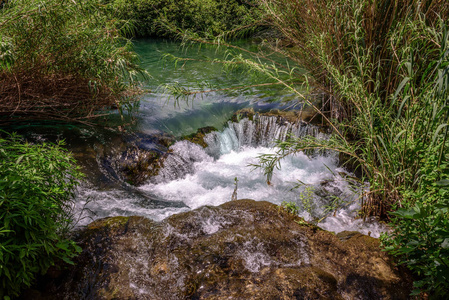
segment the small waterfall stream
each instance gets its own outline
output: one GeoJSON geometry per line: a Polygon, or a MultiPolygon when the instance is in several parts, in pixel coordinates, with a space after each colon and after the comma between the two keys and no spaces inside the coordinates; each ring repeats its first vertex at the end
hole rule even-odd
{"type": "MultiPolygon", "coordinates": [[[[228,121],[223,130],[205,134],[204,141],[209,145],[205,148],[186,140],[179,141],[172,145],[157,176],[131,193],[115,189],[107,191],[97,191],[91,188],[83,187],[80,192],[78,205],[79,209],[83,206],[96,213],[95,218],[120,215],[142,215],[158,221],[173,214],[197,208],[204,205],[218,205],[230,201],[235,189],[237,179],[237,195],[239,199],[245,198],[268,201],[280,205],[285,201],[296,204],[299,208],[301,216],[308,220],[315,220],[328,216],[319,225],[328,230],[337,232],[345,230],[356,230],[376,237],[385,228],[374,222],[364,222],[354,219],[360,200],[361,193],[366,187],[352,184],[345,179],[346,171],[338,166],[338,156],[334,153],[309,156],[302,153],[283,159],[281,170],[276,170],[270,185],[267,185],[263,170],[249,166],[258,163],[258,156],[262,154],[273,154],[277,151],[273,147],[275,140],[284,140],[291,135],[298,137],[310,135],[326,138],[325,134],[319,132],[318,127],[301,122],[291,123],[279,117],[255,114],[252,120],[244,118],[236,122],[228,121]],[[155,206],[144,198],[161,200],[161,205],[155,206]],[[335,212],[332,207],[341,207],[335,212]],[[299,181],[306,185],[298,185],[299,181]],[[90,196],[91,202],[86,201],[90,196]]],[[[86,224],[91,220],[85,219],[86,224]]]]}
{"type": "Polygon", "coordinates": [[[276,140],[284,141],[290,136],[301,137],[307,135],[317,136],[319,132],[317,127],[302,122],[292,123],[281,119],[277,117],[255,114],[253,120],[245,118],[237,122],[228,121],[227,126],[222,132],[214,132],[208,135],[205,139],[208,145],[207,152],[211,155],[220,155],[228,153],[232,151],[239,151],[244,147],[273,147],[276,140]]]}
{"type": "Polygon", "coordinates": [[[291,123],[274,116],[267,116],[255,114],[253,120],[245,118],[237,122],[228,121],[225,127],[222,131],[211,132],[204,137],[204,140],[208,146],[204,150],[202,147],[187,141],[180,141],[171,147],[172,153],[164,162],[164,167],[159,171],[159,175],[156,178],[156,182],[163,182],[178,179],[192,172],[194,169],[193,164],[200,162],[212,162],[219,159],[224,155],[232,152],[237,153],[251,151],[250,148],[272,148],[277,140],[284,141],[290,136],[300,137],[307,135],[317,136],[320,135],[318,127],[301,122],[291,123]]]}

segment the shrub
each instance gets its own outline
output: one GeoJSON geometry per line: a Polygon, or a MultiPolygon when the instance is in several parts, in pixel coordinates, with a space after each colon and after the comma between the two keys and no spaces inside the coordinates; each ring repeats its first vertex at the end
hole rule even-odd
{"type": "Polygon", "coordinates": [[[81,0],[77,1],[65,0],[16,0],[7,2],[0,12],[0,118],[13,119],[19,117],[33,119],[58,119],[63,120],[93,117],[99,109],[121,106],[129,101],[129,92],[133,86],[133,77],[141,70],[137,63],[137,55],[131,51],[131,42],[122,36],[131,29],[128,23],[115,17],[100,0],[81,0]]]}
{"type": "Polygon", "coordinates": [[[416,190],[405,193],[406,206],[392,213],[392,225],[395,230],[389,234],[385,234],[381,237],[384,249],[396,257],[399,263],[407,266],[419,276],[419,280],[414,282],[415,289],[412,294],[417,295],[422,289],[430,293],[431,298],[442,299],[446,296],[449,289],[449,166],[445,163],[436,168],[439,155],[430,155],[426,157],[420,157],[422,176],[419,186],[416,190]]]}
{"type": "Polygon", "coordinates": [[[4,139],[0,138],[0,299],[17,296],[22,288],[30,286],[37,273],[43,273],[57,261],[61,260],[70,263],[70,259],[80,252],[80,248],[72,241],[65,236],[72,221],[70,211],[74,190],[78,183],[77,179],[81,178],[81,174],[75,165],[72,156],[61,148],[62,143],[55,145],[50,144],[34,145],[23,142],[18,136],[12,135],[4,139]]]}
{"type": "MultiPolygon", "coordinates": [[[[419,279],[413,283],[416,289],[412,292],[412,296],[420,294],[421,290],[427,291],[433,299],[443,299],[449,289],[449,198],[446,199],[440,203],[431,205],[417,202],[413,207],[406,209],[399,209],[392,213],[395,217],[392,223],[396,230],[390,236],[385,233],[382,237],[382,241],[386,251],[397,257],[400,264],[404,264],[417,274],[419,279]]],[[[449,193],[445,192],[447,198],[449,193]]]]}
{"type": "Polygon", "coordinates": [[[173,37],[178,35],[178,31],[188,30],[197,34],[204,36],[214,36],[233,29],[244,26],[249,26],[255,22],[257,11],[252,9],[251,1],[229,0],[183,0],[179,1],[171,0],[140,0],[136,1],[128,0],[113,0],[111,4],[113,8],[122,18],[132,20],[136,26],[136,32],[139,37],[173,37]]]}

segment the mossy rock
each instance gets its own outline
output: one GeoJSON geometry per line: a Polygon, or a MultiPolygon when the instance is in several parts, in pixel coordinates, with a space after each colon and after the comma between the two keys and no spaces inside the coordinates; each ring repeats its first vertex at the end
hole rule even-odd
{"type": "Polygon", "coordinates": [[[343,233],[336,235],[313,226],[300,225],[301,219],[271,203],[237,199],[216,207],[205,206],[189,212],[174,215],[161,222],[155,222],[141,217],[109,218],[95,222],[77,233],[77,240],[84,250],[74,266],[57,278],[51,278],[39,286],[40,299],[353,299],[408,299],[412,281],[408,273],[400,267],[395,266],[391,258],[379,248],[379,240],[357,233],[343,233]]]}
{"type": "Polygon", "coordinates": [[[159,151],[149,150],[143,150],[136,147],[131,147],[124,152],[121,157],[116,161],[117,169],[120,174],[127,183],[138,186],[143,184],[150,178],[157,175],[161,166],[160,160],[164,158],[164,153],[159,151]]]}
{"type": "Polygon", "coordinates": [[[237,124],[241,119],[248,118],[251,122],[254,118],[254,116],[256,113],[253,108],[246,108],[239,110],[232,115],[231,120],[232,122],[236,122],[237,124]]]}
{"type": "Polygon", "coordinates": [[[132,185],[138,186],[143,184],[153,177],[157,175],[168,152],[169,147],[176,141],[172,135],[164,134],[147,135],[141,134],[136,135],[123,136],[114,147],[107,149],[103,149],[99,155],[99,160],[104,170],[109,173],[108,175],[120,181],[124,181],[132,185]]]}
{"type": "Polygon", "coordinates": [[[213,132],[218,130],[216,128],[211,126],[206,126],[208,127],[199,128],[196,133],[193,133],[189,135],[182,137],[181,140],[186,140],[199,145],[204,148],[205,148],[209,145],[204,141],[204,137],[209,133],[213,132]]]}

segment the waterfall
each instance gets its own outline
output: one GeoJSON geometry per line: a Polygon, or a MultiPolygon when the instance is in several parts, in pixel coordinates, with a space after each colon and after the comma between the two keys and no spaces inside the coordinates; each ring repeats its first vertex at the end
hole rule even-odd
{"type": "Polygon", "coordinates": [[[366,187],[352,185],[344,178],[346,171],[338,166],[338,154],[330,152],[323,155],[319,153],[309,156],[301,152],[283,159],[281,169],[275,171],[270,185],[266,183],[266,178],[262,169],[249,167],[260,162],[258,158],[261,154],[276,154],[275,141],[284,141],[290,136],[301,137],[311,135],[321,138],[327,138],[326,134],[320,133],[318,127],[301,122],[291,123],[280,117],[259,115],[255,114],[252,120],[245,118],[237,122],[228,122],[223,130],[209,133],[204,136],[205,148],[186,140],[179,141],[172,145],[161,161],[158,175],[142,186],[136,188],[140,192],[125,195],[120,191],[94,191],[87,188],[81,198],[95,198],[94,203],[85,205],[97,213],[98,217],[120,215],[143,215],[155,220],[161,220],[170,215],[207,205],[219,205],[231,200],[236,188],[236,178],[238,182],[237,199],[249,198],[259,201],[267,201],[280,205],[285,201],[296,204],[299,209],[299,215],[308,220],[317,220],[329,215],[320,225],[325,229],[337,232],[345,230],[354,230],[378,236],[385,229],[376,222],[368,223],[355,219],[357,209],[360,207],[360,196],[366,187]],[[335,214],[328,208],[336,203],[341,207],[335,214]],[[148,198],[160,200],[156,207],[148,198]],[[172,205],[164,205],[164,203],[175,203],[172,205]]]}
{"type": "Polygon", "coordinates": [[[238,151],[243,147],[270,147],[274,146],[276,140],[284,141],[290,136],[301,137],[307,135],[317,136],[319,133],[318,127],[302,122],[291,123],[284,120],[280,117],[255,114],[253,120],[245,118],[238,122],[234,122],[228,121],[226,128],[220,132],[212,132],[205,137],[205,140],[208,145],[207,152],[212,156],[216,157],[220,155],[228,153],[231,151],[238,151]]]}
{"type": "Polygon", "coordinates": [[[273,147],[276,141],[284,141],[289,137],[301,137],[307,135],[317,136],[319,133],[318,127],[300,121],[293,123],[287,122],[280,117],[255,114],[253,120],[245,118],[237,122],[228,121],[225,128],[222,131],[212,132],[206,135],[204,139],[208,146],[204,149],[202,147],[187,141],[180,141],[176,143],[170,148],[170,152],[167,157],[163,162],[163,166],[160,170],[158,175],[152,180],[155,182],[165,182],[179,178],[193,172],[193,165],[198,162],[208,162],[232,151],[237,152],[241,151],[245,147],[273,147]]]}

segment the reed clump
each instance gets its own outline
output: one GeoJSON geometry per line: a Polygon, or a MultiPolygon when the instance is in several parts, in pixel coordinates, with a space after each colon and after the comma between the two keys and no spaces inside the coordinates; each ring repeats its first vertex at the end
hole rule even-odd
{"type": "MultiPolygon", "coordinates": [[[[328,144],[316,143],[316,147],[330,147],[348,154],[357,162],[372,185],[365,207],[367,214],[385,215],[392,207],[401,207],[404,192],[418,188],[422,177],[420,157],[428,158],[429,152],[438,156],[435,167],[440,167],[447,154],[446,140],[447,130],[447,56],[448,46],[447,21],[449,14],[449,4],[445,1],[416,1],[412,0],[394,1],[320,1],[298,0],[281,1],[261,0],[259,5],[264,8],[270,21],[283,35],[286,54],[308,70],[314,86],[327,94],[328,100],[334,102],[330,121],[337,134],[328,144]]],[[[302,147],[296,144],[292,151],[298,151],[302,147]]],[[[314,146],[307,141],[307,147],[314,146]]]]}
{"type": "Polygon", "coordinates": [[[66,0],[17,0],[5,2],[0,11],[0,121],[5,122],[13,120],[36,119],[83,120],[98,116],[99,110],[114,107],[122,107],[130,101],[135,85],[134,77],[142,72],[138,64],[137,57],[132,51],[130,42],[123,37],[131,28],[127,22],[114,18],[113,14],[101,1],[93,0],[70,1],[66,0]]]}
{"type": "MultiPolygon", "coordinates": [[[[259,5],[265,12],[268,22],[282,33],[283,52],[308,70],[312,85],[327,95],[327,101],[332,113],[327,116],[335,134],[327,141],[310,138],[299,140],[293,139],[281,145],[277,155],[263,158],[262,163],[269,175],[282,158],[293,153],[311,148],[332,149],[345,154],[362,170],[363,180],[369,181],[370,187],[364,198],[362,214],[390,218],[394,233],[383,237],[385,248],[424,279],[415,282],[417,295],[423,290],[435,298],[441,297],[448,288],[449,276],[449,230],[447,221],[449,217],[448,189],[449,169],[448,117],[449,107],[449,36],[448,32],[449,2],[436,0],[381,0],[377,1],[363,0],[289,0],[285,1],[259,0],[259,5]]],[[[280,43],[273,41],[274,49],[280,43]]]]}

